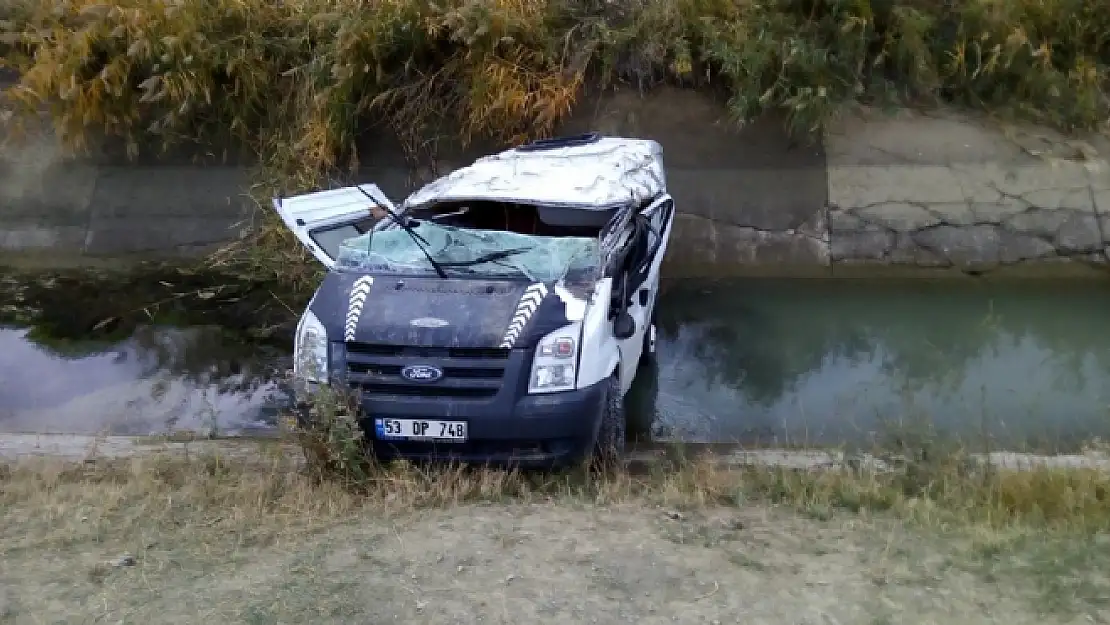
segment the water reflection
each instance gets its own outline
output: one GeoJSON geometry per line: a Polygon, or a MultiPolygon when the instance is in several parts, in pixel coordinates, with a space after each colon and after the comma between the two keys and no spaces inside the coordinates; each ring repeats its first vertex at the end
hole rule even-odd
{"type": "Polygon", "coordinates": [[[1088,284],[1071,285],[908,282],[744,280],[672,287],[660,301],[658,396],[649,408],[654,437],[709,442],[737,441],[752,444],[833,444],[850,441],[862,443],[894,427],[927,423],[942,431],[979,440],[988,432],[997,444],[1060,447],[1110,432],[1110,336],[1105,330],[1105,313],[1110,307],[1110,290],[1088,284]]]}
{"type": "Polygon", "coordinates": [[[280,363],[260,356],[252,348],[231,339],[218,328],[141,327],[127,340],[107,345],[76,342],[35,342],[27,329],[0,329],[0,426],[4,431],[133,434],[152,434],[176,430],[209,431],[213,429],[230,434],[273,426],[284,395],[274,381],[280,363]]]}
{"type": "MultiPolygon", "coordinates": [[[[689,282],[669,286],[660,300],[658,365],[643,371],[630,399],[631,428],[660,439],[773,445],[862,443],[906,424],[925,424],[981,442],[986,431],[997,445],[1059,449],[1094,436],[1110,436],[1110,334],[1105,331],[1105,311],[1110,310],[1110,289],[1092,284],[891,282],[747,279],[724,282],[689,282]]],[[[147,434],[177,429],[239,433],[272,426],[287,397],[275,380],[289,361],[287,352],[266,353],[215,327],[140,327],[129,339],[102,345],[33,341],[26,330],[0,329],[0,429],[8,431],[147,434]]]]}

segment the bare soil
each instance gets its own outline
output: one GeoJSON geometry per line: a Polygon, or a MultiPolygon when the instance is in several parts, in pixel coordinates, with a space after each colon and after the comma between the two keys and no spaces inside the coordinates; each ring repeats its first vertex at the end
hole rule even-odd
{"type": "Polygon", "coordinates": [[[357,509],[301,519],[305,510],[273,511],[265,518],[243,517],[243,509],[227,507],[227,518],[190,507],[188,500],[160,503],[163,511],[176,507],[175,523],[143,521],[150,506],[127,496],[127,487],[108,483],[100,507],[86,496],[43,497],[34,508],[8,507],[0,520],[0,621],[7,623],[629,623],[770,623],[781,624],[978,623],[1029,623],[1108,622],[1099,597],[1107,597],[1105,545],[1049,546],[1045,543],[941,537],[940,533],[911,530],[896,521],[850,516],[819,520],[765,506],[676,510],[636,501],[607,505],[568,502],[474,505],[390,514],[388,510],[357,509]]]}

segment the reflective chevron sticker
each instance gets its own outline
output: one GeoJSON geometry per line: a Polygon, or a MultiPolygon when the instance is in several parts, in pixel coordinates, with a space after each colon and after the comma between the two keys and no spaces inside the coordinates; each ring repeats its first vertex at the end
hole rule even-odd
{"type": "Polygon", "coordinates": [[[344,335],[345,341],[350,342],[355,340],[357,326],[361,317],[367,297],[374,281],[372,276],[362,276],[353,283],[349,296],[349,304],[345,322],[345,331],[344,335]]]}
{"type": "Polygon", "coordinates": [[[546,285],[541,282],[527,287],[518,303],[500,346],[502,348],[512,348],[520,334],[548,293],[546,285]]]}

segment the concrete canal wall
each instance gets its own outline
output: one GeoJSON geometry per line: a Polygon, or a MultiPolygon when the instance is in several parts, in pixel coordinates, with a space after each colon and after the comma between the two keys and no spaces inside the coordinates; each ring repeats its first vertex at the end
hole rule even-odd
{"type": "MultiPolygon", "coordinates": [[[[622,92],[584,101],[562,131],[594,130],[655,138],[664,146],[670,185],[680,210],[669,266],[684,275],[742,273],[827,274],[876,265],[989,271],[1011,265],[1081,268],[1106,264],[1110,226],[1110,144],[1101,138],[1068,139],[1041,128],[1009,128],[950,111],[923,113],[854,113],[838,121],[817,144],[794,144],[786,137],[780,120],[769,120],[737,130],[718,103],[698,92],[664,89],[645,94],[622,92]]],[[[57,262],[143,254],[197,255],[237,236],[252,219],[249,162],[199,165],[191,158],[211,150],[131,163],[111,148],[98,148],[93,156],[66,157],[48,133],[9,143],[0,152],[0,258],[33,256],[57,262]]],[[[435,171],[442,174],[485,152],[481,145],[466,151],[442,145],[433,167],[409,168],[394,141],[378,136],[364,141],[359,179],[376,182],[398,200],[435,171]]]]}

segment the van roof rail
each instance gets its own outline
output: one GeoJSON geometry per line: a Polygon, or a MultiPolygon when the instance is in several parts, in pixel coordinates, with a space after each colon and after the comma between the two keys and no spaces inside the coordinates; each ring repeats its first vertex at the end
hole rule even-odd
{"type": "Polygon", "coordinates": [[[526,152],[547,150],[585,145],[597,142],[602,138],[601,134],[597,132],[590,132],[575,135],[571,135],[538,140],[527,143],[517,148],[518,151],[526,152]]]}

